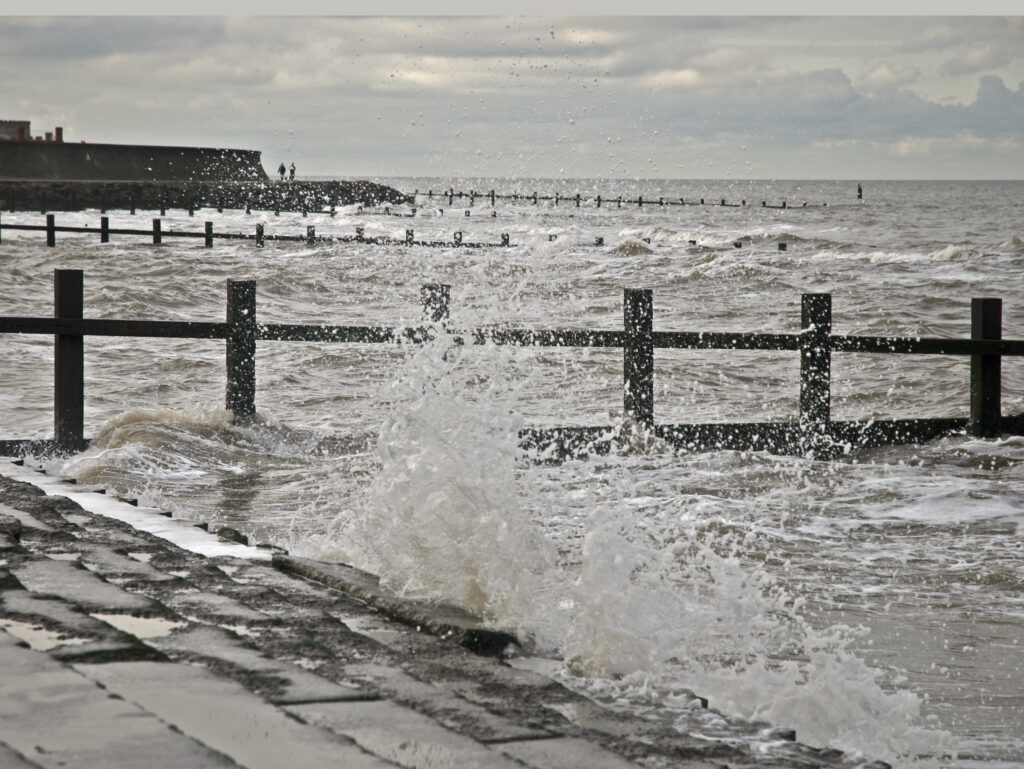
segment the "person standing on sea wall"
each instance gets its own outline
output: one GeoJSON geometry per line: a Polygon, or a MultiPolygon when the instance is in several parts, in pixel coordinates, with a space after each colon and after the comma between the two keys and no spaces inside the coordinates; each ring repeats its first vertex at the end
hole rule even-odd
{"type": "Polygon", "coordinates": [[[283,182],[285,178],[286,168],[283,162],[279,166],[278,171],[281,181],[283,182]]]}
{"type": "Polygon", "coordinates": [[[296,170],[294,162],[291,162],[289,170],[289,181],[294,181],[295,177],[295,172],[296,170]]]}

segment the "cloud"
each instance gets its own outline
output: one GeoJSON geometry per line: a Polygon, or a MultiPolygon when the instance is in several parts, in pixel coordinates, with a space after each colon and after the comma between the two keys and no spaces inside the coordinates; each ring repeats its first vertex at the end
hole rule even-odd
{"type": "Polygon", "coordinates": [[[747,72],[757,69],[762,57],[754,53],[750,49],[733,46],[714,48],[693,57],[692,62],[693,66],[704,71],[747,72]]]}
{"type": "Polygon", "coordinates": [[[944,63],[942,68],[943,72],[950,75],[971,74],[1001,67],[1009,63],[1011,58],[1009,51],[992,45],[973,46],[944,63]]]}
{"type": "Polygon", "coordinates": [[[216,17],[17,17],[5,16],[0,24],[0,48],[6,57],[16,57],[24,62],[37,61],[88,60],[135,52],[170,51],[197,51],[214,47],[223,39],[224,21],[216,17]]]}
{"type": "Polygon", "coordinates": [[[1024,137],[1024,84],[1020,85],[1016,91],[1011,91],[999,77],[988,75],[980,78],[977,96],[973,104],[960,109],[960,124],[978,136],[991,137],[1024,137]]]}
{"type": "Polygon", "coordinates": [[[951,24],[928,25],[917,34],[903,42],[900,48],[906,51],[920,51],[943,50],[960,43],[960,38],[951,24]]]}
{"type": "Polygon", "coordinates": [[[873,153],[889,162],[937,162],[953,142],[962,156],[998,153],[1005,170],[1024,167],[1006,148],[1024,143],[1024,22],[994,18],[750,17],[336,17],[6,18],[0,24],[0,68],[19,75],[0,82],[0,101],[41,125],[65,125],[66,134],[92,140],[247,145],[292,158],[312,173],[317,163],[363,172],[439,172],[480,171],[481,157],[492,165],[485,173],[521,170],[543,174],[550,166],[626,174],[654,159],[681,174],[695,152],[708,158],[759,157],[806,169],[801,149],[824,168],[847,152],[873,153]]]}
{"type": "Polygon", "coordinates": [[[857,85],[868,92],[893,89],[909,86],[919,80],[921,76],[921,70],[914,66],[897,66],[887,63],[880,63],[862,75],[858,80],[857,85]]]}
{"type": "Polygon", "coordinates": [[[895,142],[890,145],[890,154],[898,158],[926,157],[932,154],[933,149],[936,144],[936,140],[932,138],[911,137],[895,142]]]}
{"type": "Polygon", "coordinates": [[[676,70],[665,70],[657,72],[648,73],[639,78],[640,84],[644,87],[656,91],[668,89],[687,89],[695,87],[701,83],[701,77],[698,70],[691,68],[676,70]]]}

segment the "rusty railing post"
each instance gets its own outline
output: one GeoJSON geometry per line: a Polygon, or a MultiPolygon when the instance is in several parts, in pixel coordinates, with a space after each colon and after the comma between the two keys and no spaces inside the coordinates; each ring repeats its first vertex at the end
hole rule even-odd
{"type": "Polygon", "coordinates": [[[651,289],[624,289],[623,302],[625,339],[623,351],[624,371],[623,401],[624,415],[646,429],[651,429],[654,424],[654,397],[653,296],[651,289]]]}
{"type": "MultiPolygon", "coordinates": [[[[79,329],[69,329],[64,333],[55,334],[54,393],[54,441],[57,452],[64,454],[77,452],[84,448],[84,340],[79,329]]],[[[73,322],[83,317],[83,270],[64,269],[54,271],[54,313],[56,318],[73,322]]]]}
{"type": "Polygon", "coordinates": [[[229,327],[226,339],[226,408],[233,412],[233,422],[244,423],[252,420],[256,413],[255,404],[256,373],[255,368],[256,344],[256,283],[252,280],[238,281],[227,279],[227,306],[226,319],[229,327]]]}
{"type": "Polygon", "coordinates": [[[428,322],[446,324],[450,315],[450,295],[451,287],[446,284],[424,284],[421,288],[421,300],[423,307],[423,316],[428,322]]]}
{"type": "Polygon", "coordinates": [[[813,426],[817,429],[826,429],[830,420],[831,331],[832,317],[832,294],[817,294],[803,294],[801,298],[801,330],[800,349],[801,361],[800,404],[800,423],[804,428],[813,426]]]}
{"type": "MultiPolygon", "coordinates": [[[[1001,355],[971,355],[970,413],[969,432],[972,436],[990,438],[998,436],[1001,431],[1001,355]]],[[[1001,340],[1002,304],[1001,298],[972,298],[972,339],[1001,340]]]]}

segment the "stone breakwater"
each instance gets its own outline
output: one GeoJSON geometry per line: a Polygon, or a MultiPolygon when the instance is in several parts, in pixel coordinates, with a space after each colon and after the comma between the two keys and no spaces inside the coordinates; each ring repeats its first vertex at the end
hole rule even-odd
{"type": "MultiPolygon", "coordinates": [[[[236,531],[213,533],[155,511],[106,500],[131,510],[121,519],[89,512],[71,499],[10,477],[33,473],[11,465],[10,475],[0,475],[0,704],[0,766],[22,769],[143,765],[157,769],[173,767],[388,767],[563,768],[626,769],[630,767],[844,769],[886,766],[796,743],[791,731],[726,717],[699,704],[669,719],[638,718],[595,703],[496,650],[506,639],[480,644],[473,620],[456,610],[425,606],[386,592],[372,575],[250,548],[236,531]],[[161,532],[176,527],[203,541],[186,549],[140,528],[161,532]]],[[[74,498],[97,495],[72,485],[74,498]]]]}
{"type": "Polygon", "coordinates": [[[181,182],[103,181],[0,181],[0,211],[36,211],[42,213],[57,211],[79,211],[88,209],[147,210],[216,208],[300,212],[324,210],[333,206],[397,204],[412,204],[412,198],[388,186],[367,181],[246,181],[224,182],[199,181],[181,182]]]}

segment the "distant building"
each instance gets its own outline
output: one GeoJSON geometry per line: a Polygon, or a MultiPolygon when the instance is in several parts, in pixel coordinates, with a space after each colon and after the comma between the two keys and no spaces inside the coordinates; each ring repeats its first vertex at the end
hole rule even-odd
{"type": "Polygon", "coordinates": [[[0,140],[19,140],[24,141],[29,139],[31,135],[30,121],[14,120],[0,120],[0,140]]]}
{"type": "Polygon", "coordinates": [[[41,141],[63,143],[63,127],[57,126],[54,132],[46,132],[44,136],[32,137],[30,121],[12,120],[0,120],[0,140],[15,141],[41,141]]]}

